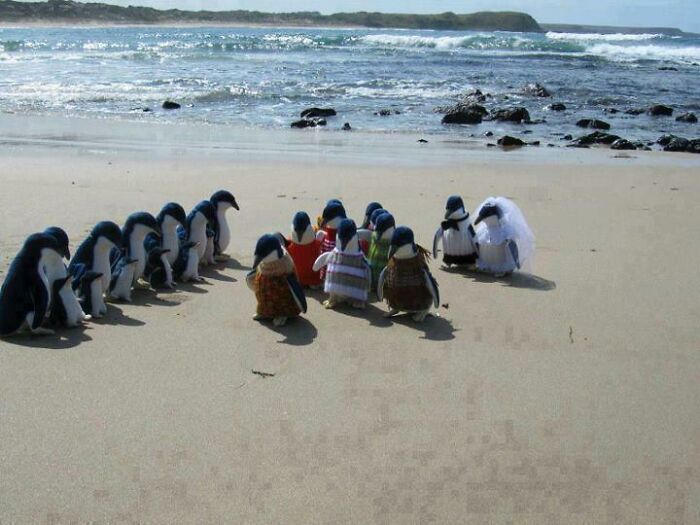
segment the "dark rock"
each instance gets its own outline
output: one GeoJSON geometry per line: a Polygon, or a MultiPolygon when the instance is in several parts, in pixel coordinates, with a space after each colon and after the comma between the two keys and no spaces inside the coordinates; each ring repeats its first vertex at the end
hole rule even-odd
{"type": "Polygon", "coordinates": [[[348,131],[352,130],[350,123],[346,122],[344,124],[342,129],[346,131],[348,131]]]}
{"type": "Polygon", "coordinates": [[[690,153],[700,154],[700,139],[695,139],[690,141],[686,151],[690,153]]]}
{"type": "Polygon", "coordinates": [[[317,108],[315,107],[306,109],[300,113],[301,118],[318,118],[336,116],[337,114],[334,108],[317,108]]]}
{"type": "Polygon", "coordinates": [[[146,107],[142,109],[142,112],[152,112],[152,109],[148,107],[146,107]]]}
{"type": "Polygon", "coordinates": [[[578,142],[579,141],[575,141],[567,145],[567,147],[574,148],[582,148],[586,149],[590,148],[590,145],[578,142]]]}
{"type": "Polygon", "coordinates": [[[162,109],[169,110],[173,110],[180,109],[181,105],[178,103],[171,101],[168,100],[164,101],[162,105],[162,109]]]}
{"type": "Polygon", "coordinates": [[[500,109],[493,112],[491,116],[491,120],[514,122],[519,123],[526,122],[530,123],[530,115],[527,109],[523,107],[518,107],[514,108],[500,109]]]}
{"type": "Polygon", "coordinates": [[[581,119],[575,124],[579,127],[589,128],[596,129],[609,130],[611,126],[606,122],[596,119],[581,119]]]}
{"type": "Polygon", "coordinates": [[[573,140],[573,136],[570,134],[566,134],[560,139],[568,141],[573,140]]]}
{"type": "Polygon", "coordinates": [[[551,97],[551,93],[545,87],[538,83],[530,84],[524,86],[523,91],[524,95],[525,94],[538,97],[551,97]]]}
{"type": "Polygon", "coordinates": [[[536,141],[530,142],[529,145],[532,146],[540,146],[541,142],[538,140],[536,141]]]}
{"type": "Polygon", "coordinates": [[[527,144],[521,140],[507,135],[497,140],[498,145],[504,147],[521,147],[527,144]]]}
{"type": "Polygon", "coordinates": [[[660,71],[678,71],[678,68],[670,66],[662,66],[657,69],[660,71]]]}
{"type": "Polygon", "coordinates": [[[376,116],[384,116],[382,117],[393,115],[391,114],[396,114],[396,115],[400,114],[400,111],[396,111],[396,110],[393,111],[389,109],[383,109],[376,112],[373,114],[376,116]]]}
{"type": "Polygon", "coordinates": [[[464,95],[463,97],[465,102],[478,103],[482,103],[486,101],[487,97],[490,97],[490,94],[483,94],[481,90],[477,89],[473,91],[464,95]]]}
{"type": "Polygon", "coordinates": [[[673,109],[667,106],[661,105],[654,105],[647,110],[647,113],[652,116],[672,116],[673,112],[673,109]]]}
{"type": "Polygon", "coordinates": [[[547,106],[545,109],[552,111],[565,111],[567,108],[565,104],[561,103],[555,103],[547,106]]]}
{"type": "Polygon", "coordinates": [[[428,140],[424,139],[420,139],[417,141],[418,143],[427,144],[428,142],[428,140]]]}
{"type": "Polygon", "coordinates": [[[619,136],[598,131],[585,135],[576,139],[574,142],[575,144],[586,145],[602,144],[609,145],[613,143],[620,138],[619,136]]]}
{"type": "Polygon", "coordinates": [[[486,137],[492,137],[494,135],[492,131],[488,131],[483,135],[486,137]]]}
{"type": "Polygon", "coordinates": [[[314,119],[316,125],[319,126],[325,126],[327,125],[327,121],[324,119],[314,119]]]}
{"type": "Polygon", "coordinates": [[[609,114],[615,114],[619,113],[619,110],[615,108],[605,108],[604,111],[604,113],[609,114]]]}
{"type": "Polygon", "coordinates": [[[549,143],[548,142],[547,147],[552,148],[556,147],[555,144],[549,143]]]}
{"type": "Polygon", "coordinates": [[[671,152],[680,152],[687,151],[691,144],[689,140],[681,137],[674,137],[668,144],[664,146],[664,151],[671,152]]]}
{"type": "Polygon", "coordinates": [[[487,143],[487,147],[494,147],[497,145],[492,143],[487,143]]]}
{"type": "Polygon", "coordinates": [[[691,123],[695,123],[699,122],[697,117],[694,113],[690,112],[689,113],[685,113],[677,117],[676,116],[676,121],[680,122],[691,123]]]}
{"type": "Polygon", "coordinates": [[[614,141],[609,147],[613,150],[636,150],[636,146],[629,141],[621,138],[614,141]]]}
{"type": "Polygon", "coordinates": [[[292,123],[290,127],[295,128],[301,129],[311,127],[316,127],[317,123],[313,120],[307,119],[302,119],[292,123]]]}
{"type": "Polygon", "coordinates": [[[531,134],[532,132],[532,130],[524,130],[520,133],[525,134],[531,134]]]}
{"type": "Polygon", "coordinates": [[[625,111],[624,113],[628,115],[632,115],[636,116],[645,113],[645,110],[643,109],[637,108],[633,108],[625,111]]]}
{"type": "Polygon", "coordinates": [[[440,106],[435,108],[435,112],[439,113],[448,114],[457,113],[474,112],[479,113],[482,117],[488,115],[487,109],[483,106],[475,103],[469,102],[460,102],[460,103],[448,106],[440,106]]]}
{"type": "Polygon", "coordinates": [[[475,111],[459,111],[457,112],[449,113],[444,116],[442,120],[442,124],[480,124],[483,120],[481,114],[475,111]]]}
{"type": "Polygon", "coordinates": [[[665,146],[669,144],[673,139],[678,138],[674,135],[668,134],[667,135],[663,135],[655,142],[661,146],[665,146]]]}

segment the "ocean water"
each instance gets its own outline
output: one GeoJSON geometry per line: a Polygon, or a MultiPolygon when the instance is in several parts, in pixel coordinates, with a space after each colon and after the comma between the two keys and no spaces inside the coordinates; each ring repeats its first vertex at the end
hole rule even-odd
{"type": "Polygon", "coordinates": [[[338,112],[325,129],[300,132],[328,132],[350,122],[355,130],[369,132],[415,132],[463,137],[488,132],[516,134],[531,131],[530,137],[553,141],[563,133],[583,134],[574,124],[579,118],[601,118],[611,123],[615,133],[631,139],[654,140],[663,131],[698,137],[697,124],[676,123],[675,119],[623,115],[623,110],[661,103],[674,107],[675,115],[692,110],[700,114],[700,38],[641,34],[588,35],[555,33],[453,32],[400,30],[236,28],[8,28],[0,29],[0,112],[72,115],[182,123],[193,122],[272,128],[286,128],[308,106],[333,106],[338,112]],[[522,126],[486,122],[478,126],[442,126],[434,107],[456,102],[460,95],[477,88],[494,95],[487,107],[527,106],[533,119],[547,119],[545,124],[522,126]],[[522,95],[523,84],[539,82],[555,93],[551,100],[522,95]],[[184,105],[180,111],[165,111],[159,106],[168,98],[184,105]],[[569,109],[561,114],[544,109],[552,102],[564,102],[569,109]],[[400,113],[383,118],[373,113],[388,108],[400,113]],[[622,111],[616,115],[604,114],[603,109],[613,107],[622,111]]]}

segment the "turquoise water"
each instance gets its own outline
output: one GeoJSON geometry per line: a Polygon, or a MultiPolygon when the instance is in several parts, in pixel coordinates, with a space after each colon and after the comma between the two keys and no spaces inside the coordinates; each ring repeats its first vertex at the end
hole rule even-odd
{"type": "Polygon", "coordinates": [[[695,137],[697,125],[677,123],[675,119],[603,114],[603,108],[614,107],[622,110],[659,103],[670,105],[679,113],[699,110],[700,38],[681,38],[656,35],[598,35],[322,29],[220,28],[0,28],[0,110],[5,111],[173,121],[197,121],[271,128],[287,127],[306,106],[334,106],[340,115],[328,122],[331,130],[349,121],[356,130],[379,132],[413,131],[462,135],[509,131],[508,125],[489,123],[474,127],[444,127],[434,107],[455,102],[459,95],[476,88],[494,95],[491,107],[526,106],[534,119],[546,118],[547,124],[532,127],[532,136],[551,140],[558,133],[580,132],[573,124],[581,117],[603,118],[613,124],[613,132],[630,138],[655,139],[663,130],[695,137]],[[552,99],[539,99],[521,95],[521,86],[535,81],[543,84],[556,94],[552,99]],[[564,102],[570,110],[561,114],[543,109],[552,101],[564,102]],[[184,105],[180,111],[163,111],[159,105],[168,98],[184,105]],[[376,111],[387,108],[401,112],[389,117],[375,116],[376,111]]]}

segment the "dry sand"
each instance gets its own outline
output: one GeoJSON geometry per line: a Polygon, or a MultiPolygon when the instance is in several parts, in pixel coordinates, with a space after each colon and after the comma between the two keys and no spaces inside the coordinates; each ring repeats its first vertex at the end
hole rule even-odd
{"type": "MultiPolygon", "coordinates": [[[[129,149],[110,145],[4,142],[0,162],[0,280],[25,236],[54,223],[67,228],[74,248],[94,223],[105,218],[121,222],[129,212],[145,209],[155,213],[169,199],[189,207],[219,188],[231,189],[242,208],[229,214],[234,232],[230,264],[206,272],[207,284],[183,286],[174,293],[136,292],[134,304],[113,304],[106,319],[54,337],[0,340],[0,523],[138,522],[159,523],[700,523],[700,279],[699,275],[700,163],[686,156],[636,154],[621,160],[609,152],[487,152],[431,143],[424,162],[412,139],[386,156],[415,162],[375,162],[372,155],[333,156],[315,142],[284,162],[274,134],[267,137],[271,150],[227,151],[129,149]],[[446,196],[459,192],[472,210],[488,195],[509,195],[522,207],[538,239],[535,275],[518,275],[502,280],[432,268],[444,295],[439,314],[419,326],[405,319],[383,320],[384,305],[374,303],[364,312],[323,310],[320,294],[312,294],[308,315],[280,330],[252,320],[255,298],[243,283],[256,237],[267,231],[287,231],[294,211],[318,214],[327,198],[340,197],[357,220],[369,200],[380,200],[428,246],[440,220],[446,196]],[[268,379],[251,373],[251,369],[276,374],[268,379]]],[[[363,152],[365,137],[353,146],[363,152]]]]}

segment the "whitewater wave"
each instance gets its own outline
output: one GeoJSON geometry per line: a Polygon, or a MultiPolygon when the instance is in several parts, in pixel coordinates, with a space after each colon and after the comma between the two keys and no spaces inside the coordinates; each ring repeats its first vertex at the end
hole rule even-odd
{"type": "Polygon", "coordinates": [[[624,34],[620,33],[610,34],[601,34],[595,33],[587,34],[571,33],[549,32],[545,35],[548,40],[563,41],[573,41],[582,42],[605,41],[613,42],[634,41],[644,41],[664,38],[666,35],[649,33],[641,34],[624,34]]]}
{"type": "Polygon", "coordinates": [[[594,55],[601,56],[614,61],[626,62],[643,60],[666,61],[677,61],[681,63],[694,63],[700,61],[700,47],[679,47],[648,45],[627,46],[611,44],[597,44],[587,48],[587,53],[594,55]]]}

